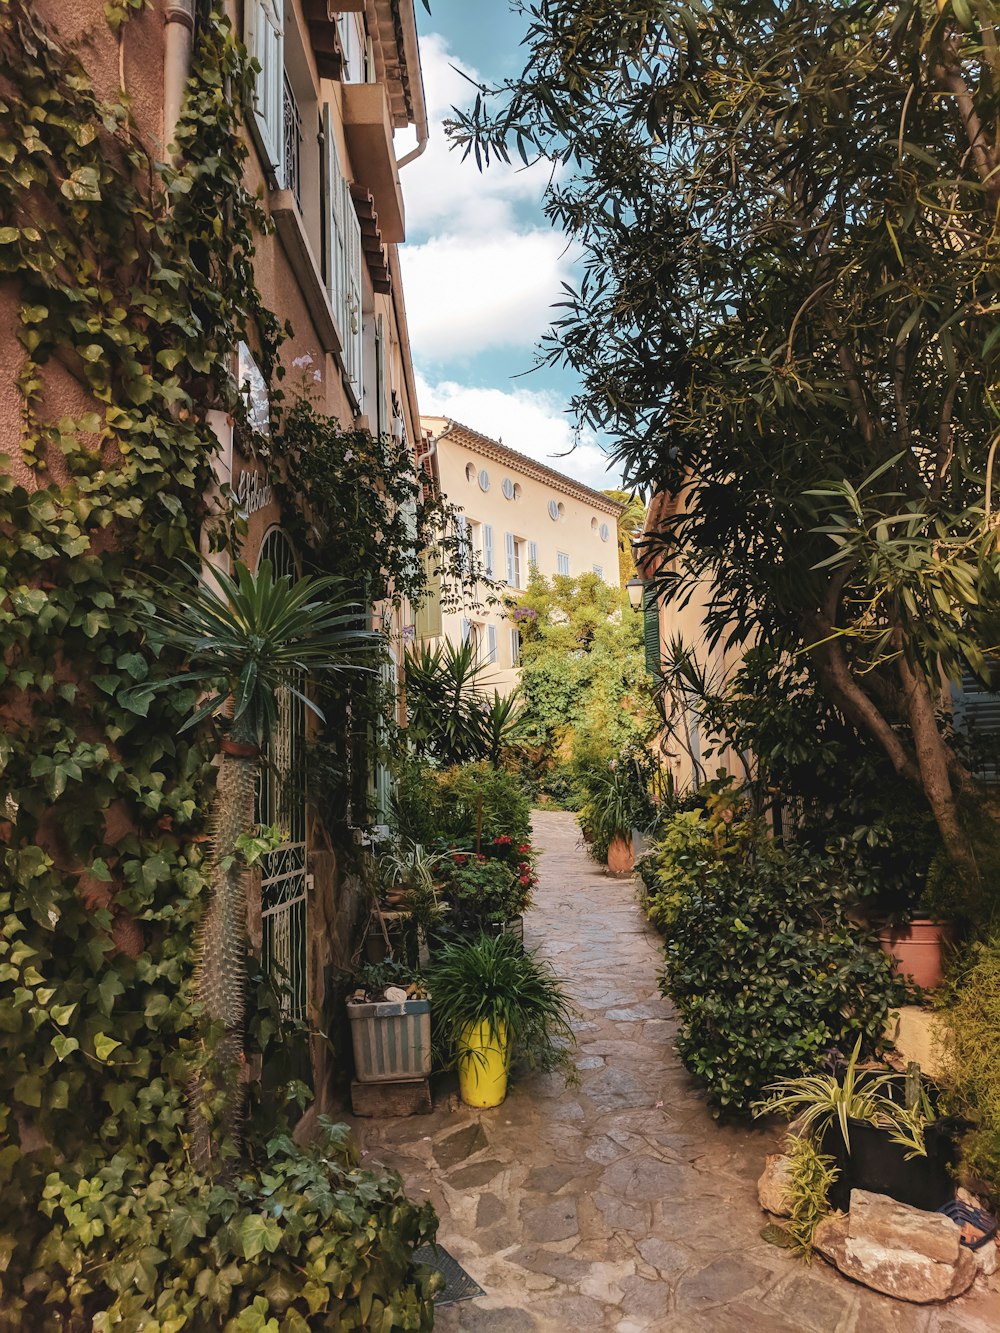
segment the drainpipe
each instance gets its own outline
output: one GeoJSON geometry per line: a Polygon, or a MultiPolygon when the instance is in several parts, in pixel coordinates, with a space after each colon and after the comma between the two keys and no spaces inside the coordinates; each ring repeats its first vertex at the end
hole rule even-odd
{"type": "Polygon", "coordinates": [[[194,28],[194,0],[167,0],[164,13],[165,32],[164,65],[163,150],[165,155],[173,143],[181,111],[184,92],[190,69],[194,28]]]}
{"type": "Polygon", "coordinates": [[[413,116],[418,138],[417,146],[396,162],[398,171],[423,154],[429,141],[429,134],[423,78],[419,49],[414,6],[413,0],[405,0],[400,6],[400,18],[406,67],[410,74],[410,87],[413,106],[413,116]]]}

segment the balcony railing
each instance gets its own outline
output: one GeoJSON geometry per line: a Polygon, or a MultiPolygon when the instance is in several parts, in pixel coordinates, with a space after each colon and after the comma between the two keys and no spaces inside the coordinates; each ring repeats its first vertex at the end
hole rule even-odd
{"type": "Polygon", "coordinates": [[[302,140],[301,117],[296,100],[288,79],[285,74],[283,89],[283,135],[285,188],[292,192],[300,211],[302,207],[301,190],[301,148],[302,140]]]}

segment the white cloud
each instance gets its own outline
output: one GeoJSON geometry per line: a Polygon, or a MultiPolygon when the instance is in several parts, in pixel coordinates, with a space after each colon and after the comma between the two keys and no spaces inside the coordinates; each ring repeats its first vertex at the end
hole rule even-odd
{"type": "Polygon", "coordinates": [[[609,459],[590,432],[584,432],[574,449],[574,433],[562,399],[551,391],[530,390],[522,387],[507,390],[462,385],[450,379],[432,383],[417,373],[417,401],[423,414],[450,417],[494,439],[502,439],[505,444],[596,489],[620,487],[621,469],[609,459]]]}
{"type": "MultiPolygon", "coordinates": [[[[481,173],[471,155],[463,162],[461,150],[452,149],[443,129],[444,121],[453,117],[452,107],[467,107],[476,97],[475,85],[483,81],[478,71],[450,52],[446,40],[436,33],[421,37],[420,49],[431,138],[423,155],[405,168],[401,177],[404,189],[408,232],[415,239],[443,228],[460,236],[484,227],[513,227],[516,204],[526,203],[539,213],[542,196],[551,170],[544,162],[525,168],[494,161],[481,173]]],[[[401,134],[398,152],[405,151],[405,138],[401,134]]]]}
{"type": "Polygon", "coordinates": [[[464,360],[495,347],[533,347],[550,325],[554,301],[559,299],[561,283],[569,278],[570,264],[563,238],[556,233],[536,229],[517,233],[499,227],[486,234],[441,234],[420,245],[407,245],[401,255],[409,326],[415,356],[428,361],[464,360]]]}
{"type": "Polygon", "coordinates": [[[494,348],[532,348],[548,327],[563,284],[570,276],[574,251],[567,251],[566,238],[541,222],[541,199],[551,171],[546,163],[520,169],[495,161],[483,172],[449,148],[442,125],[454,105],[467,105],[475,95],[474,86],[451,66],[457,66],[476,82],[480,80],[478,72],[451,54],[443,37],[433,33],[420,40],[432,137],[424,155],[403,170],[409,240],[400,253],[414,354],[426,363],[465,360],[494,348]]]}

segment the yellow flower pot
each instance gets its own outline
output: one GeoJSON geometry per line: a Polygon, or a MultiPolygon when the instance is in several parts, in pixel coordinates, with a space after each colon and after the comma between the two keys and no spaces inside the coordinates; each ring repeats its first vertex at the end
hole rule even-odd
{"type": "Polygon", "coordinates": [[[508,1072],[508,1046],[505,1027],[501,1026],[495,1035],[499,1040],[491,1040],[488,1023],[467,1026],[460,1034],[458,1045],[458,1066],[460,1094],[466,1105],[479,1108],[493,1107],[502,1103],[506,1096],[508,1072]]]}

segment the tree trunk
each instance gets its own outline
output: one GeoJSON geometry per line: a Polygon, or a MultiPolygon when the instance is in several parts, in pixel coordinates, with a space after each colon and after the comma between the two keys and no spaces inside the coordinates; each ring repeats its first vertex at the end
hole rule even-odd
{"type": "Polygon", "coordinates": [[[980,874],[972,844],[961,821],[951,775],[950,753],[937,722],[931,690],[921,672],[914,671],[901,653],[898,659],[898,670],[903,690],[903,699],[921,778],[921,784],[937,823],[948,855],[964,879],[977,888],[980,884],[980,874]]]}
{"type": "Polygon", "coordinates": [[[223,744],[213,804],[213,842],[209,873],[210,894],[198,941],[195,980],[196,999],[201,1008],[201,1022],[206,1032],[206,1066],[193,1078],[189,1107],[189,1123],[192,1161],[204,1172],[222,1164],[224,1143],[238,1145],[244,1093],[243,1078],[247,933],[246,864],[236,847],[236,839],[252,829],[260,759],[257,746],[234,739],[223,744]]]}

